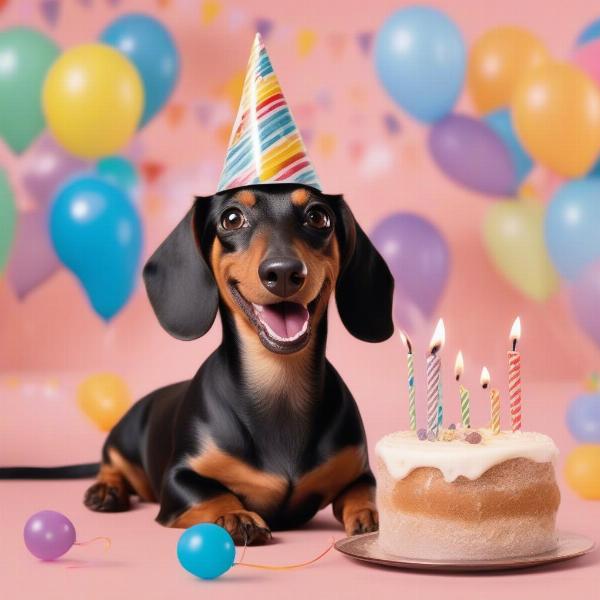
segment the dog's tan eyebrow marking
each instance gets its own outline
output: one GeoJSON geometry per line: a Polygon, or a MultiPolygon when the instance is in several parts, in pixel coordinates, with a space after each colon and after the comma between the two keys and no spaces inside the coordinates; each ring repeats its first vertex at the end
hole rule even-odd
{"type": "Polygon", "coordinates": [[[303,188],[295,190],[291,193],[291,200],[294,205],[298,206],[302,206],[307,203],[310,196],[309,192],[306,189],[303,188]]]}
{"type": "Polygon", "coordinates": [[[249,190],[242,190],[235,194],[234,198],[246,206],[253,207],[256,203],[256,198],[253,192],[249,190]]]}

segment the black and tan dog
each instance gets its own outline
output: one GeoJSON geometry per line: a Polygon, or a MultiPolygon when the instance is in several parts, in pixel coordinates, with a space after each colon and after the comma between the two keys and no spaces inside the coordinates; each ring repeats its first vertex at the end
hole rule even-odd
{"type": "Polygon", "coordinates": [[[223,333],[222,345],[206,360],[193,379],[161,388],[137,402],[108,435],[97,480],[87,491],[84,504],[94,511],[127,511],[131,495],[161,503],[157,521],[169,527],[187,527],[202,522],[216,522],[228,530],[236,543],[261,543],[271,538],[270,530],[299,526],[329,503],[349,535],[377,530],[377,514],[374,502],[374,479],[369,467],[364,430],[355,400],[333,366],[325,358],[328,301],[334,290],[341,319],[352,336],[371,342],[382,342],[394,332],[391,316],[393,280],[386,264],[360,228],[343,198],[295,185],[268,185],[243,188],[196,200],[192,209],[148,261],[143,274],[150,301],[161,324],[173,336],[187,341],[205,335],[220,310],[223,333]]]}

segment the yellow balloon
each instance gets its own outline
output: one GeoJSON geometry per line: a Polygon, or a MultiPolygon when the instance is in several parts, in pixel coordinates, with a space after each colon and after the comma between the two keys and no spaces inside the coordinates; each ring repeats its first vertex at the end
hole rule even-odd
{"type": "Polygon", "coordinates": [[[512,200],[496,202],[490,207],[484,223],[484,243],[490,257],[497,268],[511,284],[527,297],[540,302],[545,300],[558,290],[559,278],[551,262],[546,249],[543,232],[544,210],[543,206],[533,201],[524,199],[519,201],[512,200]]]}
{"type": "Polygon", "coordinates": [[[568,177],[578,177],[586,173],[594,163],[600,150],[600,91],[589,77],[577,68],[565,63],[549,63],[527,73],[518,84],[512,100],[512,118],[518,137],[532,157],[555,172],[568,177]]]}
{"type": "Polygon", "coordinates": [[[82,412],[92,420],[97,427],[103,431],[109,431],[127,411],[133,401],[126,382],[119,376],[111,373],[99,373],[89,377],[80,384],[77,391],[77,401],[82,412]]]}
{"type": "Polygon", "coordinates": [[[600,500],[600,444],[584,444],[574,449],[567,458],[565,466],[565,474],[568,484],[577,494],[586,499],[596,500],[600,500]]]}
{"type": "Polygon", "coordinates": [[[477,110],[482,113],[487,113],[509,105],[517,83],[524,73],[549,61],[550,55],[541,41],[532,34],[522,28],[506,26],[495,28],[487,32],[474,43],[469,53],[467,72],[467,87],[477,110]]]}
{"type": "Polygon", "coordinates": [[[55,62],[49,71],[43,87],[43,107],[49,129],[60,144],[74,155],[88,159],[101,157],[118,152],[129,140],[136,130],[144,105],[144,94],[141,79],[135,67],[117,50],[102,44],[85,44],[67,51],[55,62]]]}

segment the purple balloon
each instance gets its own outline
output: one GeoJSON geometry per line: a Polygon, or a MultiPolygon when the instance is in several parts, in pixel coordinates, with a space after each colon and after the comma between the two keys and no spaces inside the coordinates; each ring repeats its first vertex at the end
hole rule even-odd
{"type": "Polygon", "coordinates": [[[56,143],[48,133],[41,137],[27,153],[22,171],[23,187],[41,207],[48,207],[59,188],[68,178],[89,168],[89,163],[71,155],[56,143]]]}
{"type": "Polygon", "coordinates": [[[447,282],[450,264],[450,255],[448,245],[437,228],[428,221],[418,215],[407,213],[396,213],[386,218],[378,224],[372,234],[371,239],[387,263],[394,277],[397,289],[395,313],[397,317],[402,314],[400,304],[408,301],[416,306],[426,318],[431,317],[447,282]]]}
{"type": "Polygon", "coordinates": [[[76,537],[75,529],[71,521],[64,515],[58,512],[50,510],[45,510],[34,514],[28,520],[24,528],[24,539],[26,547],[35,556],[43,560],[54,560],[65,554],[74,545],[76,537]]]}
{"type": "Polygon", "coordinates": [[[467,116],[454,114],[446,117],[434,124],[430,131],[429,142],[429,149],[437,165],[447,176],[470,189],[493,196],[511,196],[518,186],[516,171],[509,151],[500,138],[488,125],[476,119],[467,116]]]}
{"type": "Polygon", "coordinates": [[[20,214],[17,222],[16,233],[7,270],[7,278],[17,297],[21,300],[50,277],[60,268],[61,264],[56,254],[49,235],[48,212],[47,208],[40,208],[31,212],[20,214]]]}
{"type": "Polygon", "coordinates": [[[571,303],[576,319],[581,327],[594,341],[600,348],[600,260],[586,267],[570,288],[570,295],[571,303]]]}

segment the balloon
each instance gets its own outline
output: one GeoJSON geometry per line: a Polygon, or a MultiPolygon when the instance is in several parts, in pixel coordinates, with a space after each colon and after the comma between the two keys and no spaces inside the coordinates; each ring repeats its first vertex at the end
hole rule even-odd
{"type": "Polygon", "coordinates": [[[600,19],[597,19],[591,23],[587,26],[584,29],[577,38],[576,43],[577,46],[583,45],[596,39],[600,37],[600,19]]]}
{"type": "Polygon", "coordinates": [[[593,394],[583,394],[574,399],[569,406],[567,413],[567,424],[570,431],[573,436],[577,441],[585,443],[600,443],[600,394],[597,393],[593,394]]]}
{"type": "Polygon", "coordinates": [[[137,128],[142,112],[144,99],[141,79],[135,67],[120,53],[111,47],[100,44],[86,44],[69,49],[54,63],[47,76],[43,90],[43,106],[49,128],[58,142],[72,154],[85,158],[96,158],[114,153],[125,145],[137,128]]]}
{"type": "Polygon", "coordinates": [[[41,207],[48,207],[59,188],[70,177],[85,170],[89,167],[89,163],[73,156],[67,152],[48,134],[44,134],[35,143],[25,156],[22,171],[22,180],[24,189],[34,198],[41,207]]]}
{"type": "Polygon", "coordinates": [[[430,131],[429,140],[429,149],[436,163],[446,175],[466,187],[482,193],[497,196],[506,196],[512,194],[517,186],[516,170],[508,150],[498,135],[487,125],[471,117],[456,114],[448,116],[434,124],[430,131]]]}
{"type": "Polygon", "coordinates": [[[7,277],[18,298],[22,300],[31,292],[53,275],[60,267],[60,263],[50,240],[48,224],[48,210],[44,208],[21,214],[17,223],[15,240],[7,270],[7,277]]]}
{"type": "MultiPolygon", "coordinates": [[[[600,261],[596,261],[583,269],[580,275],[575,281],[571,287],[570,292],[570,299],[572,308],[576,319],[583,331],[600,347],[600,261]]],[[[600,437],[598,440],[593,440],[600,442],[600,437]]]]}
{"type": "Polygon", "coordinates": [[[11,248],[13,242],[16,218],[16,211],[12,191],[5,172],[0,168],[0,273],[2,272],[7,261],[11,248]]]}
{"type": "Polygon", "coordinates": [[[564,176],[579,177],[590,170],[600,151],[600,92],[592,80],[578,68],[562,63],[547,63],[529,71],[520,79],[513,96],[511,105],[514,127],[521,142],[528,153],[537,161],[564,176]]]}
{"type": "Polygon", "coordinates": [[[25,544],[30,553],[42,560],[54,560],[65,554],[73,545],[76,539],[75,529],[72,523],[64,514],[51,510],[43,510],[32,515],[25,524],[24,531],[24,538],[25,544]]]}
{"type": "Polygon", "coordinates": [[[50,235],[61,262],[77,276],[84,288],[95,311],[107,321],[114,316],[126,303],[133,291],[137,279],[142,243],[142,232],[140,220],[135,208],[123,191],[111,184],[95,176],[83,176],[73,180],[60,190],[52,206],[50,217],[50,235]]]}
{"type": "Polygon", "coordinates": [[[395,11],[384,23],[377,34],[374,53],[376,70],[381,83],[393,100],[414,117],[427,123],[434,122],[451,111],[462,89],[465,71],[466,53],[462,35],[454,23],[443,12],[424,6],[413,6],[395,11]]]}
{"type": "Polygon", "coordinates": [[[498,202],[491,206],[485,219],[483,233],[485,246],[492,261],[501,274],[517,289],[526,296],[537,301],[544,301],[558,289],[559,279],[548,257],[543,236],[543,207],[535,202],[525,200],[517,201],[511,200],[498,202]]]}
{"type": "Polygon", "coordinates": [[[576,279],[584,267],[600,257],[600,180],[597,176],[584,179],[568,182],[560,187],[553,197],[548,207],[545,220],[545,238],[550,256],[555,266],[562,276],[570,280],[576,279]]]}
{"type": "Polygon", "coordinates": [[[467,73],[467,87],[477,110],[481,113],[487,113],[509,105],[517,83],[524,73],[550,60],[549,54],[542,42],[531,33],[518,27],[504,26],[489,30],[472,45],[469,55],[467,73]]]}
{"type": "Polygon", "coordinates": [[[186,570],[194,575],[203,579],[215,579],[231,568],[235,558],[235,546],[233,540],[227,530],[215,524],[209,523],[201,523],[185,530],[178,540],[177,549],[177,556],[180,563],[186,570]]]}
{"type": "Polygon", "coordinates": [[[394,321],[401,329],[409,333],[417,332],[425,326],[427,319],[418,306],[408,299],[404,291],[397,287],[394,291],[393,312],[394,321]]]}
{"type": "Polygon", "coordinates": [[[420,216],[408,213],[395,213],[380,222],[373,231],[371,239],[387,263],[394,277],[398,289],[402,290],[405,299],[415,305],[427,317],[431,317],[447,282],[450,265],[450,252],[447,242],[435,226],[420,216]]]}
{"type": "Polygon", "coordinates": [[[41,104],[42,86],[48,70],[59,54],[59,49],[55,43],[42,33],[26,27],[12,27],[0,32],[0,135],[15,153],[21,153],[41,132],[46,127],[41,104]]]}
{"type": "Polygon", "coordinates": [[[99,373],[88,377],[80,384],[77,390],[77,398],[78,404],[83,413],[92,420],[101,431],[110,431],[127,411],[132,404],[132,396],[126,383],[120,376],[109,373],[99,373]]]}
{"type": "Polygon", "coordinates": [[[101,41],[118,50],[126,56],[136,67],[141,77],[144,89],[145,102],[140,127],[147,123],[158,110],[164,105],[171,93],[178,79],[180,67],[178,50],[171,35],[161,22],[145,14],[127,14],[118,18],[103,31],[100,37],[101,41]]]}
{"type": "Polygon", "coordinates": [[[515,133],[512,123],[510,112],[506,109],[502,109],[485,115],[483,120],[496,134],[502,141],[509,152],[516,174],[516,179],[517,185],[520,185],[530,172],[533,166],[533,162],[522,146],[515,133]]]}
{"type": "Polygon", "coordinates": [[[128,159],[118,156],[112,156],[101,159],[96,166],[96,171],[99,176],[132,195],[134,194],[138,186],[139,178],[136,168],[128,159]]]}
{"type": "Polygon", "coordinates": [[[570,487],[580,496],[585,499],[596,500],[600,500],[600,445],[596,444],[585,444],[577,447],[571,452],[567,458],[565,468],[565,476],[570,487]]]}

